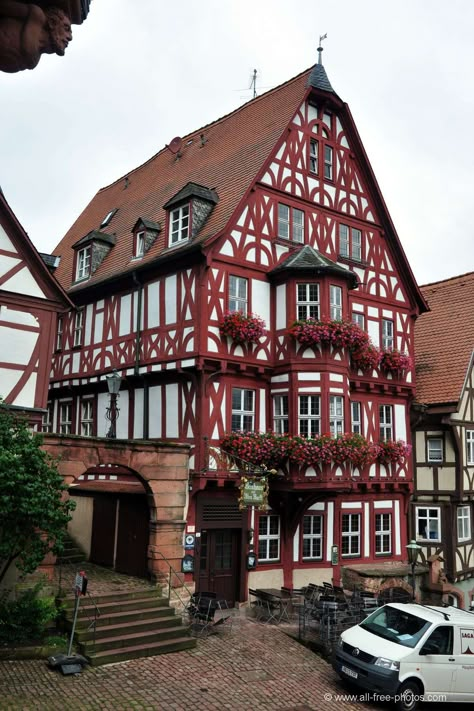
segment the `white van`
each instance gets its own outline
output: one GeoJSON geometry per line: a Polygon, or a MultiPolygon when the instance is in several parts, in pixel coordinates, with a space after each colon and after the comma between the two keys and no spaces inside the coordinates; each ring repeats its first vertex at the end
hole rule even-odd
{"type": "Polygon", "coordinates": [[[435,607],[414,603],[390,603],[378,609],[357,625],[343,632],[339,639],[333,662],[333,666],[343,680],[351,682],[384,701],[390,697],[401,711],[414,711],[420,701],[455,701],[474,704],[474,613],[451,607],[435,607]]]}

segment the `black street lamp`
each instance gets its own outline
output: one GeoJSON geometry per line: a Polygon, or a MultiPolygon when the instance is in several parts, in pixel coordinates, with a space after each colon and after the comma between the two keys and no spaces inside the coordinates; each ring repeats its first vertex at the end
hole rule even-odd
{"type": "Polygon", "coordinates": [[[419,553],[421,550],[421,546],[418,545],[415,540],[411,540],[409,544],[406,547],[408,554],[408,559],[411,566],[412,584],[412,591],[413,589],[412,599],[415,600],[415,587],[416,583],[415,574],[415,569],[419,553]]]}
{"type": "Polygon", "coordinates": [[[107,438],[116,438],[116,422],[119,416],[119,409],[117,406],[117,400],[119,396],[119,392],[122,378],[115,368],[111,373],[106,376],[107,385],[110,398],[109,406],[106,410],[106,417],[110,422],[110,427],[106,435],[107,438]]]}

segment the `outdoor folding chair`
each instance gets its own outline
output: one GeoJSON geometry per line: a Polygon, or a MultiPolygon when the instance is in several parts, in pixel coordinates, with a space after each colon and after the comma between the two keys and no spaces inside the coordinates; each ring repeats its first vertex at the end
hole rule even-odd
{"type": "Polygon", "coordinates": [[[280,599],[260,591],[259,596],[261,603],[262,614],[261,621],[266,624],[273,622],[277,623],[280,621],[281,609],[280,599]]]}
{"type": "Polygon", "coordinates": [[[211,632],[214,625],[214,621],[217,605],[215,597],[206,597],[201,594],[193,594],[194,599],[192,605],[189,609],[190,619],[190,631],[194,636],[201,637],[207,637],[211,632]]]}
{"type": "Polygon", "coordinates": [[[249,602],[250,608],[254,615],[256,620],[259,621],[263,614],[262,601],[259,595],[255,589],[250,589],[250,587],[248,591],[249,595],[249,602]]]}

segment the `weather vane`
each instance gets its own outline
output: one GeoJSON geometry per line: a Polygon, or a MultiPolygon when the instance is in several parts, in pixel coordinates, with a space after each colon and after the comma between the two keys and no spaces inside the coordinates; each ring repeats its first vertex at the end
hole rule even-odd
{"type": "Polygon", "coordinates": [[[318,64],[322,64],[322,53],[323,49],[322,45],[322,41],[326,39],[327,37],[327,33],[325,33],[325,34],[319,37],[319,45],[317,49],[318,53],[318,64]]]}

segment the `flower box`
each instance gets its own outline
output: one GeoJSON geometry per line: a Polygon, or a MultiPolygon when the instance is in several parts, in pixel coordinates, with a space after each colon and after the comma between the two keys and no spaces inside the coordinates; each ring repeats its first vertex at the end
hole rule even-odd
{"type": "Polygon", "coordinates": [[[393,349],[391,350],[385,350],[381,352],[380,359],[380,368],[381,370],[395,374],[400,374],[409,369],[412,365],[412,359],[405,353],[393,349]]]}
{"type": "Polygon", "coordinates": [[[265,333],[265,323],[263,319],[256,315],[252,314],[246,314],[240,311],[233,311],[225,314],[222,321],[219,324],[219,329],[222,336],[229,337],[236,343],[256,343],[265,333]]]}
{"type": "Polygon", "coordinates": [[[323,319],[319,320],[314,319],[296,320],[288,329],[288,333],[303,345],[312,347],[323,344],[346,348],[350,351],[356,351],[361,349],[369,343],[369,337],[357,324],[348,321],[323,319]]]}

